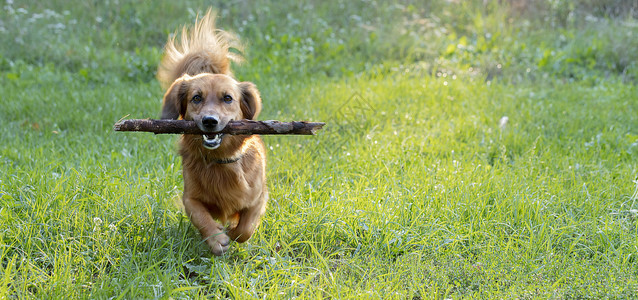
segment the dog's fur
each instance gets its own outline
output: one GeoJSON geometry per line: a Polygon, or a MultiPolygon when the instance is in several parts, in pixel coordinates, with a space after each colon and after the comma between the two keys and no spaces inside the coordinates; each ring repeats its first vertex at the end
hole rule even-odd
{"type": "MultiPolygon", "coordinates": [[[[265,148],[259,136],[224,135],[219,143],[215,139],[198,135],[182,135],[180,142],[180,154],[183,160],[184,193],[182,199],[186,213],[215,255],[221,255],[228,251],[230,240],[244,242],[252,236],[265,210],[268,197],[265,179],[265,148]]],[[[230,120],[255,119],[261,111],[261,99],[255,84],[248,82],[238,82],[232,76],[229,63],[242,59],[238,54],[231,52],[230,48],[241,50],[237,39],[231,34],[215,29],[215,16],[210,10],[192,26],[182,28],[180,43],[170,37],[165,48],[165,53],[158,70],[158,78],[163,87],[167,89],[163,101],[161,118],[194,120],[203,131],[220,131],[230,120]]]]}

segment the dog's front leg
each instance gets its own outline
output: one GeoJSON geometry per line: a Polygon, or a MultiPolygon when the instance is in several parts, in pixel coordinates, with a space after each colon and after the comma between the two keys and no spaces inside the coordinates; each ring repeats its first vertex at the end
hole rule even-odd
{"type": "Polygon", "coordinates": [[[214,220],[207,208],[202,202],[184,196],[183,201],[186,213],[195,227],[199,230],[214,255],[220,256],[229,250],[230,239],[223,231],[223,226],[214,220]]]}

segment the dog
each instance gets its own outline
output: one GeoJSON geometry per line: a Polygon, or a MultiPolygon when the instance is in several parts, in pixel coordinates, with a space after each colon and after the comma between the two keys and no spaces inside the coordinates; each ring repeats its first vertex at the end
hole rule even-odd
{"type": "MultiPolygon", "coordinates": [[[[199,231],[213,254],[220,256],[227,252],[231,241],[243,243],[253,235],[265,211],[268,200],[266,181],[266,158],[264,144],[258,135],[228,135],[218,134],[190,135],[186,134],[181,136],[179,143],[179,153],[182,158],[184,186],[182,200],[185,211],[192,223],[199,231]]],[[[256,119],[263,107],[260,94],[254,83],[236,81],[230,69],[231,61],[240,62],[241,56],[229,49],[242,50],[238,40],[234,35],[215,28],[215,15],[210,8],[202,18],[198,18],[192,27],[183,26],[180,40],[176,42],[175,35],[169,38],[165,47],[165,53],[159,65],[157,77],[165,91],[160,118],[192,120],[205,132],[219,132],[232,120],[256,119]]]]}

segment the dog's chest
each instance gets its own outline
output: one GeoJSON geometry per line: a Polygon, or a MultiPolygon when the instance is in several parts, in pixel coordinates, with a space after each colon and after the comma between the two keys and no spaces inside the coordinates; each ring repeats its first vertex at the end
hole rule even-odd
{"type": "Polygon", "coordinates": [[[245,175],[239,166],[215,165],[204,165],[202,164],[196,167],[197,170],[189,170],[194,172],[184,171],[190,173],[188,177],[184,177],[186,185],[188,180],[194,183],[191,187],[193,193],[200,197],[200,201],[215,205],[225,211],[237,211],[242,209],[252,202],[254,192],[250,185],[246,180],[245,175]]]}

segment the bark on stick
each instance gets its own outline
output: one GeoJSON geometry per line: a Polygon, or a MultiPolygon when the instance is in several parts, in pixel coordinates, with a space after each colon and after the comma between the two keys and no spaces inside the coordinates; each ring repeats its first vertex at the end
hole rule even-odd
{"type": "Polygon", "coordinates": [[[114,131],[135,131],[152,132],[156,134],[202,134],[221,133],[235,135],[249,135],[253,134],[268,135],[313,135],[326,124],[322,122],[306,122],[302,121],[282,122],[273,120],[263,121],[246,120],[232,121],[220,132],[205,132],[200,129],[194,121],[180,120],[129,119],[125,119],[114,124],[114,131]]]}

